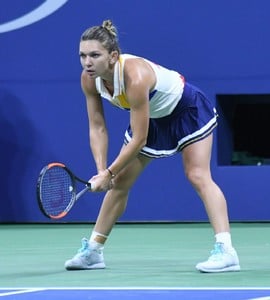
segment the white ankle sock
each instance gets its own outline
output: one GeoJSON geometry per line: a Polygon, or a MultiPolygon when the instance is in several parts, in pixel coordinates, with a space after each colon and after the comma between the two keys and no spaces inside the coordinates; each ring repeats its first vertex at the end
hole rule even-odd
{"type": "Polygon", "coordinates": [[[93,231],[90,238],[89,243],[91,249],[97,249],[95,250],[102,249],[104,248],[104,244],[100,243],[99,243],[94,239],[98,236],[104,237],[106,239],[109,237],[105,235],[97,232],[95,231],[93,231]]]}
{"type": "Polygon", "coordinates": [[[104,248],[104,244],[98,243],[95,241],[89,241],[89,245],[90,249],[95,250],[103,250],[104,248]]]}
{"type": "Polygon", "coordinates": [[[218,233],[215,235],[216,241],[216,242],[221,243],[222,243],[228,248],[232,248],[231,234],[228,232],[220,232],[222,233],[218,233]]]}

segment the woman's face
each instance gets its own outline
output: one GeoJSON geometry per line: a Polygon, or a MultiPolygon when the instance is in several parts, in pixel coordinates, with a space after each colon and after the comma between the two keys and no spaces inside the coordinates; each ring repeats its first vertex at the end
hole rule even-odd
{"type": "Polygon", "coordinates": [[[83,68],[89,75],[92,78],[101,77],[106,76],[106,75],[110,70],[110,66],[112,58],[112,57],[99,41],[95,40],[87,40],[85,41],[81,41],[80,44],[79,49],[80,61],[83,68]]]}

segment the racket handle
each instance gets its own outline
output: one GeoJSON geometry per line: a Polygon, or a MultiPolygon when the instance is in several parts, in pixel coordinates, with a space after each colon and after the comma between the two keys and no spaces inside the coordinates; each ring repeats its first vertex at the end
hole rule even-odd
{"type": "Polygon", "coordinates": [[[82,190],[76,195],[76,201],[84,194],[90,190],[92,189],[90,188],[92,187],[88,186],[86,187],[82,190]]]}

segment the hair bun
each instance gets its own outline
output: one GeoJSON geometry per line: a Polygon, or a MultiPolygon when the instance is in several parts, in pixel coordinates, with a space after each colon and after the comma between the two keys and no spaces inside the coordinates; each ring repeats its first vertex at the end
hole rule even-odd
{"type": "Polygon", "coordinates": [[[106,29],[112,36],[117,37],[117,30],[115,26],[113,24],[111,20],[104,20],[102,24],[102,27],[106,29]]]}

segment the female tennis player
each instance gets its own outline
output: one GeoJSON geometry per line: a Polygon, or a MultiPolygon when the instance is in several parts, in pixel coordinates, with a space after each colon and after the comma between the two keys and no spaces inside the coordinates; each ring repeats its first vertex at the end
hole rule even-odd
{"type": "Polygon", "coordinates": [[[105,268],[103,253],[104,245],[115,223],[125,210],[127,203],[129,191],[137,178],[151,160],[176,154],[181,153],[185,174],[203,202],[215,235],[215,242],[214,249],[207,260],[196,265],[196,269],[202,272],[217,272],[236,271],[240,270],[239,260],[236,252],[232,245],[226,201],[222,192],[212,178],[210,168],[210,163],[213,134],[213,130],[217,124],[217,116],[215,108],[202,92],[196,87],[186,82],[183,76],[176,72],[155,64],[147,59],[127,54],[121,54],[116,27],[110,20],[105,20],[101,26],[95,26],[88,29],[82,34],[79,47],[80,62],[83,68],[81,76],[81,86],[86,98],[89,119],[90,145],[98,173],[90,179],[94,186],[94,192],[106,191],[104,199],[93,231],[89,239],[82,238],[82,247],[72,259],[66,261],[65,266],[66,270],[81,269],[96,269],[105,268]],[[110,165],[107,165],[108,133],[106,128],[102,102],[102,98],[107,100],[114,105],[130,112],[130,124],[125,133],[124,144],[119,153],[110,165]]]}

